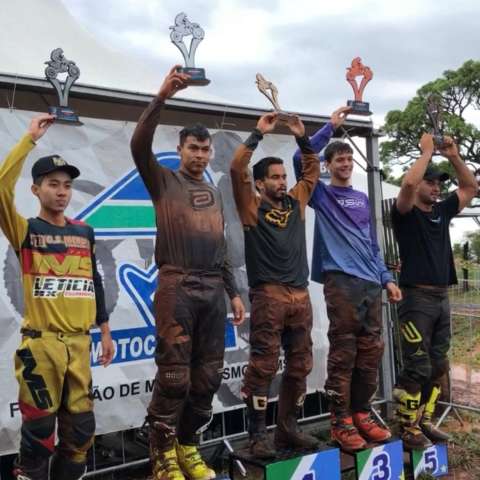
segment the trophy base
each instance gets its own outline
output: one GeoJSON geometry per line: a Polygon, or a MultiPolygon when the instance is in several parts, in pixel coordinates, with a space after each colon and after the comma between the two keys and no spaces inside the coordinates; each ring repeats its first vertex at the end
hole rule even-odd
{"type": "Polygon", "coordinates": [[[190,79],[187,82],[188,85],[199,86],[204,86],[209,84],[210,80],[205,77],[205,69],[201,68],[191,67],[177,67],[177,72],[189,75],[190,79]]]}
{"type": "Polygon", "coordinates": [[[434,145],[436,149],[440,149],[444,146],[445,142],[443,135],[439,134],[435,134],[434,133],[433,138],[434,145]]]}
{"type": "Polygon", "coordinates": [[[287,112],[280,110],[279,112],[278,110],[274,112],[277,113],[278,117],[277,117],[279,122],[282,123],[288,123],[289,121],[294,115],[287,112]]]}
{"type": "Polygon", "coordinates": [[[59,106],[60,107],[52,106],[48,106],[48,113],[55,116],[57,123],[62,123],[67,125],[78,126],[83,125],[78,116],[71,108],[59,106]]]}
{"type": "Polygon", "coordinates": [[[348,101],[347,102],[347,106],[352,107],[351,112],[350,110],[349,114],[363,115],[368,116],[366,115],[371,115],[372,113],[369,108],[369,103],[367,102],[363,102],[355,100],[350,100],[348,101]]]}

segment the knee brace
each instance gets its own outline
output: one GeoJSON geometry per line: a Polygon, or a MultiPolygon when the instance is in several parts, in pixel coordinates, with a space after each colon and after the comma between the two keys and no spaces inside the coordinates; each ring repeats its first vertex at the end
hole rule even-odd
{"type": "Polygon", "coordinates": [[[283,381],[293,384],[297,388],[302,385],[306,382],[306,378],[311,371],[313,367],[313,361],[311,357],[307,356],[303,360],[300,358],[295,358],[287,359],[287,363],[286,368],[283,374],[283,381]]]}
{"type": "Polygon", "coordinates": [[[86,412],[75,414],[64,413],[59,414],[59,426],[58,430],[59,442],[57,449],[61,456],[74,463],[85,463],[87,452],[93,443],[95,431],[95,420],[93,412],[86,412]]]}
{"type": "MultiPolygon", "coordinates": [[[[217,360],[204,363],[192,369],[192,382],[190,392],[190,396],[196,400],[193,403],[197,404],[202,397],[209,398],[208,403],[210,403],[211,399],[220,386],[221,380],[221,373],[223,369],[223,358],[221,361],[217,360]]],[[[207,411],[210,407],[208,406],[203,409],[207,411]]]]}
{"type": "Polygon", "coordinates": [[[376,370],[379,368],[384,350],[384,340],[380,337],[359,337],[357,346],[358,350],[357,351],[356,368],[368,370],[376,370]]]}
{"type": "Polygon", "coordinates": [[[49,458],[54,450],[54,445],[55,419],[55,415],[51,414],[42,417],[22,422],[21,433],[20,455],[22,459],[41,458],[49,458]]]}
{"type": "Polygon", "coordinates": [[[328,356],[328,368],[337,371],[341,370],[344,371],[350,371],[354,368],[357,351],[357,339],[355,335],[350,333],[345,334],[329,335],[330,346],[328,356]]]}
{"type": "Polygon", "coordinates": [[[188,392],[190,385],[190,367],[174,365],[172,366],[160,365],[157,372],[156,379],[159,388],[163,397],[175,399],[184,399],[188,392]]]}

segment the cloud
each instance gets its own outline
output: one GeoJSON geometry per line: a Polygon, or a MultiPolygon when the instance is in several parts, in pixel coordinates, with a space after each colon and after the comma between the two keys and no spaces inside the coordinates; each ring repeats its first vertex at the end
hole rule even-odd
{"type": "MultiPolygon", "coordinates": [[[[397,2],[344,0],[340,2],[319,2],[315,0],[266,0],[260,3],[252,0],[190,1],[184,8],[190,20],[199,23],[206,31],[205,39],[198,48],[197,64],[205,68],[213,83],[206,90],[232,103],[267,107],[266,100],[256,90],[254,85],[255,73],[261,72],[279,87],[281,107],[289,110],[312,113],[328,113],[353,96],[350,87],[345,80],[345,70],[353,57],[358,56],[374,70],[374,78],[365,90],[365,100],[369,101],[379,120],[391,109],[404,108],[407,102],[423,84],[440,76],[444,70],[457,68],[465,61],[478,56],[477,46],[480,42],[478,19],[480,8],[477,1],[459,0],[452,9],[450,2],[404,0],[397,2]]],[[[181,59],[179,52],[169,41],[169,27],[182,7],[177,1],[135,0],[94,0],[62,0],[72,15],[102,43],[164,69],[181,59]]]]}

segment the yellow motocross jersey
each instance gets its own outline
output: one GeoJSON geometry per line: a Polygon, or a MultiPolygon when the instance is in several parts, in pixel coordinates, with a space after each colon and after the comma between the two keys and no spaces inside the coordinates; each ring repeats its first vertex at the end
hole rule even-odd
{"type": "Polygon", "coordinates": [[[105,304],[102,281],[96,267],[95,253],[95,242],[93,229],[85,223],[66,218],[66,226],[57,226],[39,218],[26,219],[17,212],[14,202],[14,190],[25,160],[28,154],[36,145],[28,133],[20,141],[10,152],[0,167],[0,227],[16,253],[21,266],[24,295],[25,312],[22,327],[28,329],[58,332],[80,332],[89,330],[94,322],[100,324],[108,320],[105,304]]]}

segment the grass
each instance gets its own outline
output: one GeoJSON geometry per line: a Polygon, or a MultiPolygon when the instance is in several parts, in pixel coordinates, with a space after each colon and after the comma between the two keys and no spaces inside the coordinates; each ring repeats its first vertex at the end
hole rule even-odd
{"type": "Polygon", "coordinates": [[[475,317],[452,315],[452,338],[450,356],[452,363],[457,364],[462,364],[470,366],[475,369],[480,369],[480,319],[475,317]]]}

